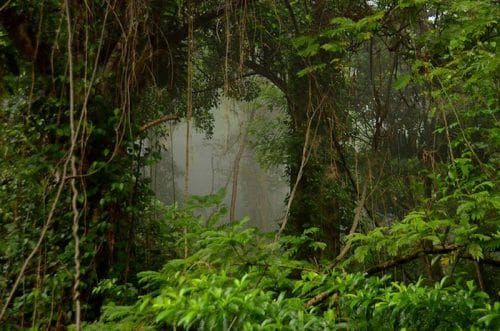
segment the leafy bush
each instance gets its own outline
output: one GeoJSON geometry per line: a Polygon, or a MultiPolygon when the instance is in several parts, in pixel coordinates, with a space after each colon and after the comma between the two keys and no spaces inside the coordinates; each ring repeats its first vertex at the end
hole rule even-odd
{"type": "MultiPolygon", "coordinates": [[[[140,272],[141,294],[133,305],[125,306],[112,303],[105,306],[101,321],[87,326],[87,330],[149,330],[176,328],[196,330],[317,330],[353,329],[358,330],[390,330],[395,329],[418,330],[441,330],[470,328],[495,330],[500,326],[500,303],[491,303],[487,294],[476,290],[472,281],[447,285],[447,278],[431,287],[425,287],[421,280],[414,284],[390,282],[389,277],[369,277],[360,273],[352,274],[334,270],[330,272],[307,261],[295,260],[294,255],[298,246],[307,245],[314,249],[320,249],[324,246],[309,238],[318,229],[307,229],[302,236],[288,236],[277,241],[269,235],[247,227],[245,220],[219,226],[214,225],[224,213],[224,209],[217,209],[208,222],[202,217],[193,215],[203,203],[214,203],[213,199],[201,200],[197,198],[183,210],[172,206],[166,217],[174,219],[187,229],[184,237],[179,240],[178,247],[186,246],[187,256],[167,262],[161,271],[140,272]]],[[[108,290],[113,283],[108,281],[105,286],[108,290]]]]}

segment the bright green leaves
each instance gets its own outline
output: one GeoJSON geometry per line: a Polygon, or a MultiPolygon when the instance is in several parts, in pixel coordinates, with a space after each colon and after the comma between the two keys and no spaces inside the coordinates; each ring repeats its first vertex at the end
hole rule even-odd
{"type": "Polygon", "coordinates": [[[411,76],[409,75],[403,75],[399,77],[398,78],[393,84],[394,89],[399,90],[401,90],[405,88],[411,81],[411,76]]]}
{"type": "Polygon", "coordinates": [[[323,32],[323,35],[331,37],[349,37],[357,41],[362,41],[370,39],[372,37],[373,33],[379,26],[380,20],[384,17],[385,13],[384,11],[379,11],[374,14],[364,17],[356,22],[348,18],[344,17],[338,17],[331,20],[330,24],[334,27],[323,32]]]}
{"type": "Polygon", "coordinates": [[[368,287],[366,292],[358,292],[350,298],[354,303],[354,307],[364,308],[363,312],[370,314],[372,318],[367,321],[372,328],[377,329],[383,325],[391,329],[432,330],[453,328],[457,326],[469,326],[476,323],[481,314],[469,314],[470,309],[482,307],[487,303],[488,297],[481,293],[476,292],[473,288],[468,290],[453,286],[446,287],[439,283],[432,288],[422,286],[420,281],[415,284],[407,285],[393,282],[378,293],[368,287]]]}
{"type": "MultiPolygon", "coordinates": [[[[286,236],[277,243],[270,237],[244,227],[242,223],[237,222],[216,228],[189,227],[188,238],[199,238],[190,249],[191,255],[186,258],[168,261],[161,271],[143,272],[139,274],[140,282],[147,294],[140,296],[133,306],[108,305],[104,308],[102,322],[88,326],[89,330],[105,329],[118,330],[177,328],[204,330],[331,330],[339,328],[364,329],[404,328],[425,330],[475,327],[494,330],[498,323],[498,306],[490,304],[486,293],[478,292],[472,283],[447,285],[447,278],[431,287],[424,287],[422,279],[414,284],[389,282],[389,278],[367,277],[361,273],[351,274],[337,271],[325,272],[304,261],[293,260],[290,253],[296,246],[305,244],[318,245],[309,237],[316,234],[317,228],[306,229],[301,236],[286,236]],[[301,274],[299,279],[292,272],[301,274]]],[[[401,226],[391,231],[401,233],[441,228],[434,222],[424,222],[428,214],[424,212],[414,212],[406,218],[407,227],[401,226]]],[[[374,230],[370,235],[383,245],[389,244],[384,239],[391,228],[374,230]]],[[[102,282],[98,290],[113,293],[124,289],[111,282],[102,282]]],[[[176,211],[177,215],[188,219],[191,215],[189,209],[184,212],[176,211]]],[[[350,239],[355,242],[364,240],[358,233],[350,239]]],[[[193,220],[184,224],[204,223],[192,215],[193,220]]],[[[358,246],[357,255],[364,249],[369,246],[358,246]]]]}
{"type": "Polygon", "coordinates": [[[303,57],[309,57],[313,56],[317,54],[320,48],[320,44],[319,43],[315,38],[308,36],[302,36],[297,38],[296,38],[293,43],[294,47],[298,50],[298,54],[303,57]]]}
{"type": "Polygon", "coordinates": [[[320,63],[320,64],[309,66],[299,71],[297,74],[300,77],[306,76],[313,73],[322,71],[326,68],[326,64],[324,63],[320,63]]]}
{"type": "Polygon", "coordinates": [[[484,315],[478,320],[479,327],[473,330],[479,330],[483,328],[486,329],[492,329],[500,327],[500,302],[496,302],[493,304],[486,304],[484,308],[478,308],[474,309],[474,312],[484,315]]]}
{"type": "MultiPolygon", "coordinates": [[[[166,214],[166,217],[184,218],[183,224],[190,224],[187,235],[190,255],[186,258],[169,261],[160,272],[143,272],[139,274],[141,284],[150,292],[129,309],[129,314],[121,315],[126,309],[111,304],[104,310],[104,319],[114,325],[122,325],[126,322],[134,321],[135,325],[145,325],[159,327],[171,326],[202,330],[225,330],[232,328],[239,330],[274,330],[279,326],[294,330],[321,330],[333,326],[334,320],[330,321],[306,312],[303,299],[295,297],[288,297],[283,292],[292,287],[289,275],[294,269],[305,267],[312,268],[307,262],[291,260],[292,251],[296,251],[295,246],[306,242],[315,247],[322,246],[309,238],[319,229],[307,229],[301,237],[285,237],[283,243],[274,242],[271,237],[260,234],[253,228],[244,228],[244,222],[237,222],[221,227],[210,226],[206,228],[194,225],[205,221],[192,216],[193,209],[189,205],[185,211],[178,210],[166,214]]],[[[198,197],[198,207],[210,205],[211,201],[198,197]]]]}
{"type": "Polygon", "coordinates": [[[298,55],[304,58],[311,58],[317,56],[322,52],[326,52],[333,57],[330,61],[312,64],[303,69],[298,72],[298,76],[301,77],[317,72],[321,72],[326,69],[329,65],[335,65],[336,69],[341,69],[342,65],[339,62],[340,58],[348,49],[351,44],[368,40],[373,37],[373,33],[379,26],[379,22],[384,16],[384,12],[380,11],[356,21],[350,19],[345,17],[339,17],[333,18],[330,22],[330,26],[325,29],[314,36],[301,36],[296,38],[293,42],[293,46],[297,49],[298,55]]]}
{"type": "Polygon", "coordinates": [[[370,250],[371,249],[370,246],[365,244],[366,245],[362,245],[356,248],[354,254],[354,259],[355,259],[360,262],[364,262],[367,258],[369,256],[370,250]]]}
{"type": "MultiPolygon", "coordinates": [[[[411,84],[430,87],[429,95],[432,100],[433,114],[442,127],[434,132],[449,144],[448,163],[441,169],[435,169],[435,190],[424,203],[423,207],[416,209],[399,222],[393,222],[387,228],[375,229],[366,234],[355,234],[350,237],[355,249],[352,259],[366,264],[423,254],[433,256],[434,262],[451,260],[455,263],[466,265],[472,260],[480,261],[494,257],[500,243],[496,235],[500,230],[498,180],[498,122],[498,58],[496,54],[498,7],[491,1],[441,1],[401,0],[389,15],[393,19],[399,14],[408,25],[402,32],[411,39],[409,43],[418,48],[411,62],[411,74],[401,74],[391,86],[396,90],[403,90],[411,84]],[[456,256],[467,258],[467,263],[462,259],[457,262],[456,256]],[[443,250],[450,250],[440,254],[432,253],[443,250]],[[429,17],[423,17],[422,13],[428,13],[429,17]]],[[[338,23],[352,28],[352,23],[341,19],[338,23]]]]}
{"type": "Polygon", "coordinates": [[[250,318],[264,315],[266,306],[270,299],[269,294],[258,288],[254,288],[247,282],[248,274],[240,278],[233,278],[221,273],[214,273],[193,278],[185,283],[180,283],[181,287],[165,287],[162,291],[162,295],[153,299],[151,309],[156,315],[155,322],[161,325],[176,325],[188,328],[196,326],[197,329],[227,329],[231,322],[241,326],[244,321],[250,318]]]}
{"type": "Polygon", "coordinates": [[[400,0],[398,3],[399,8],[403,9],[413,7],[418,7],[423,5],[428,1],[426,0],[400,0]]]}
{"type": "Polygon", "coordinates": [[[328,52],[333,53],[338,53],[343,51],[345,46],[338,43],[330,42],[332,43],[327,43],[322,45],[321,48],[328,52]]]}
{"type": "MultiPolygon", "coordinates": [[[[293,45],[297,51],[298,55],[304,58],[310,58],[318,55],[318,54],[323,47],[320,43],[319,39],[315,37],[309,36],[300,36],[293,41],[293,45]]],[[[313,73],[323,71],[326,67],[326,63],[319,63],[310,65],[301,70],[296,74],[300,77],[306,76],[313,73]]]]}
{"type": "Polygon", "coordinates": [[[484,257],[482,248],[481,247],[478,243],[470,243],[467,248],[468,253],[476,260],[479,260],[483,258],[484,257]]]}
{"type": "Polygon", "coordinates": [[[457,158],[448,168],[447,175],[439,181],[442,186],[438,196],[433,200],[427,202],[432,208],[425,210],[415,210],[411,212],[400,222],[396,222],[386,228],[377,227],[366,234],[353,234],[348,239],[354,244],[355,250],[352,259],[365,264],[377,255],[383,254],[391,258],[405,256],[411,256],[419,252],[427,254],[435,254],[441,251],[452,255],[456,254],[477,260],[482,260],[500,247],[500,239],[492,233],[499,233],[500,229],[499,209],[499,195],[493,182],[486,180],[484,175],[478,174],[471,159],[465,154],[462,158],[457,158]]]}
{"type": "MultiPolygon", "coordinates": [[[[425,3],[426,10],[439,13],[443,7],[447,9],[439,15],[430,17],[427,23],[429,28],[415,40],[415,44],[424,51],[413,63],[413,81],[429,83],[431,87],[430,94],[433,98],[437,113],[447,116],[447,123],[443,123],[449,133],[450,146],[461,151],[467,150],[483,156],[482,162],[487,163],[489,158],[500,145],[497,139],[493,139],[498,122],[498,91],[497,75],[500,61],[497,55],[496,43],[498,39],[497,26],[499,14],[499,7],[489,0],[471,1],[467,0],[451,1],[436,0],[425,3]]],[[[400,8],[404,14],[409,5],[421,6],[420,1],[400,1],[400,8]]]]}

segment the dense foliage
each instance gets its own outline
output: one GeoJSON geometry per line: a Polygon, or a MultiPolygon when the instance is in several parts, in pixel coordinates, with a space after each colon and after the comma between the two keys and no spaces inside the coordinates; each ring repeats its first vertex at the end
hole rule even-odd
{"type": "MultiPolygon", "coordinates": [[[[324,244],[314,241],[310,236],[319,230],[313,227],[299,236],[286,236],[277,241],[271,236],[259,233],[255,228],[245,228],[245,221],[223,226],[212,225],[205,228],[205,219],[191,215],[191,204],[187,209],[169,208],[165,214],[168,219],[174,218],[192,230],[185,235],[191,251],[188,257],[169,261],[160,271],[147,271],[139,274],[142,295],[131,305],[120,305],[126,298],[127,291],[138,292],[133,288],[121,288],[105,281],[93,291],[107,293],[112,300],[103,310],[102,322],[88,326],[89,331],[107,328],[114,330],[158,329],[166,326],[200,330],[316,330],[352,328],[358,330],[385,330],[405,328],[409,330],[426,330],[468,328],[480,330],[487,329],[494,330],[500,327],[500,304],[491,305],[487,294],[476,289],[472,281],[466,281],[460,277],[452,281],[447,276],[431,287],[424,287],[422,278],[414,283],[406,284],[390,281],[390,277],[369,277],[360,273],[348,273],[340,271],[328,271],[307,261],[293,259],[298,249],[304,244],[314,250],[325,249],[324,244]]],[[[179,246],[185,241],[181,236],[179,246]]],[[[218,220],[212,218],[210,224],[218,220]]]]}
{"type": "Polygon", "coordinates": [[[500,167],[498,26],[499,8],[495,0],[272,1],[230,0],[142,1],[9,0],[0,7],[0,330],[33,329],[143,330],[147,329],[264,330],[398,330],[500,330],[500,199],[498,175],[500,167]],[[234,222],[221,202],[224,192],[205,197],[190,197],[187,183],[182,204],[164,205],[155,197],[146,168],[159,160],[170,127],[164,123],[184,120],[210,136],[214,130],[213,115],[222,96],[248,102],[253,107],[278,110],[278,117],[252,117],[247,137],[263,168],[284,168],[290,187],[283,218],[275,221],[279,231],[266,234],[248,226],[245,220],[234,222]]]}

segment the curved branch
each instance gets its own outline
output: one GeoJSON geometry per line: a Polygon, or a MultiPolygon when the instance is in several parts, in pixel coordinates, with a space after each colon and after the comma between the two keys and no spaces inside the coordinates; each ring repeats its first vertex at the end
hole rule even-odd
{"type": "MultiPolygon", "coordinates": [[[[361,196],[358,201],[357,205],[355,209],[355,214],[351,228],[348,235],[352,235],[356,230],[358,226],[362,216],[362,209],[366,207],[364,206],[367,194],[367,189],[369,181],[367,179],[364,184],[361,196]]],[[[335,259],[328,267],[328,269],[332,269],[343,259],[350,249],[353,241],[349,240],[335,259]]]]}
{"type": "Polygon", "coordinates": [[[372,267],[365,272],[370,275],[375,273],[380,272],[393,267],[405,264],[428,254],[438,254],[449,253],[457,250],[461,248],[460,246],[453,246],[449,247],[434,248],[425,250],[426,249],[420,249],[414,252],[404,256],[391,260],[382,263],[372,267]]]}
{"type": "MultiPolygon", "coordinates": [[[[435,247],[428,249],[421,249],[407,255],[391,260],[382,263],[377,265],[370,268],[366,271],[369,275],[377,273],[393,267],[405,264],[426,255],[433,254],[444,254],[449,253],[455,251],[460,251],[465,247],[456,245],[440,247],[435,247]]],[[[479,260],[481,263],[496,267],[500,267],[500,261],[492,258],[483,258],[479,260]]],[[[478,261],[468,253],[464,253],[459,255],[462,258],[473,261],[478,261]]]]}
{"type": "MultiPolygon", "coordinates": [[[[463,249],[463,246],[453,245],[452,246],[440,247],[434,247],[430,249],[421,249],[409,254],[380,264],[369,268],[366,272],[369,276],[374,274],[396,266],[402,265],[429,254],[444,254],[463,249]]],[[[333,290],[329,290],[322,292],[317,295],[303,305],[307,309],[322,302],[332,295],[337,293],[333,290]]],[[[484,258],[478,261],[489,266],[500,267],[500,260],[489,258],[484,258]]],[[[470,254],[461,254],[459,257],[477,262],[470,254]]]]}
{"type": "Polygon", "coordinates": [[[287,85],[285,81],[276,75],[274,74],[263,65],[251,60],[246,60],[244,63],[245,66],[254,71],[254,73],[268,79],[270,81],[277,87],[286,95],[287,95],[287,85]]]}
{"type": "Polygon", "coordinates": [[[180,118],[176,115],[172,114],[168,114],[168,115],[163,116],[154,120],[143,125],[139,128],[139,132],[140,134],[152,127],[160,124],[167,121],[177,120],[180,118]]]}
{"type": "Polygon", "coordinates": [[[333,294],[334,295],[334,299],[336,299],[337,295],[337,293],[332,290],[328,290],[330,291],[325,291],[319,294],[312,298],[304,304],[304,308],[307,309],[318,304],[322,302],[332,295],[333,294]]]}

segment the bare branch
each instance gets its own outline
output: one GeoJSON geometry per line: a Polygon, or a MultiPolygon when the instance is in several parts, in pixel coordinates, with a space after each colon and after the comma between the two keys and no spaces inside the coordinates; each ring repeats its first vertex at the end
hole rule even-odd
{"type": "Polygon", "coordinates": [[[0,8],[0,12],[6,8],[7,8],[7,7],[10,3],[12,0],[9,0],[5,2],[0,8]]]}
{"type": "Polygon", "coordinates": [[[256,74],[268,79],[270,81],[277,87],[286,95],[287,95],[287,85],[285,81],[270,71],[263,65],[251,60],[245,60],[244,65],[255,72],[255,74],[256,74]]]}
{"type": "Polygon", "coordinates": [[[276,234],[275,240],[278,240],[285,229],[288,222],[289,216],[291,209],[298,187],[303,175],[305,167],[308,162],[312,152],[312,145],[317,135],[318,127],[320,122],[321,112],[321,107],[326,98],[322,98],[319,105],[313,109],[312,114],[308,119],[307,124],[302,152],[301,162],[298,173],[291,191],[289,197],[282,224],[281,224],[280,228],[276,234]],[[312,128],[313,122],[316,116],[317,117],[316,122],[317,122],[315,128],[312,128]]]}
{"type": "Polygon", "coordinates": [[[172,114],[168,114],[156,119],[141,126],[139,130],[139,133],[142,133],[154,126],[161,124],[165,122],[174,120],[178,120],[180,118],[176,115],[172,114]]]}
{"type": "Polygon", "coordinates": [[[414,252],[404,256],[391,260],[382,263],[378,265],[374,266],[370,268],[366,271],[368,275],[374,274],[399,265],[405,264],[426,255],[431,254],[444,254],[456,251],[462,248],[461,246],[453,245],[454,246],[442,247],[434,247],[430,249],[420,249],[414,252]]]}
{"type": "MultiPolygon", "coordinates": [[[[421,257],[425,255],[434,254],[445,254],[461,250],[465,247],[457,245],[450,245],[452,246],[438,247],[433,247],[429,249],[421,249],[407,255],[388,261],[382,263],[372,267],[367,270],[366,272],[371,275],[391,268],[397,266],[405,264],[421,257]]],[[[496,267],[500,267],[500,260],[485,257],[479,260],[481,263],[492,266],[496,267]]],[[[459,255],[460,259],[461,258],[473,261],[478,261],[469,254],[464,252],[459,255]]]]}
{"type": "MultiPolygon", "coordinates": [[[[365,180],[362,193],[355,210],[355,214],[351,228],[348,235],[352,235],[356,230],[358,226],[362,216],[362,210],[363,210],[367,194],[367,189],[369,181],[365,180]]],[[[350,249],[352,245],[352,241],[350,239],[343,248],[339,254],[328,268],[329,269],[334,268],[344,257],[350,249]]]]}
{"type": "Polygon", "coordinates": [[[319,294],[312,298],[306,303],[304,304],[304,308],[307,309],[322,302],[328,298],[329,296],[333,294],[334,295],[334,299],[336,299],[337,295],[333,290],[328,290],[330,291],[325,291],[319,294]]]}

